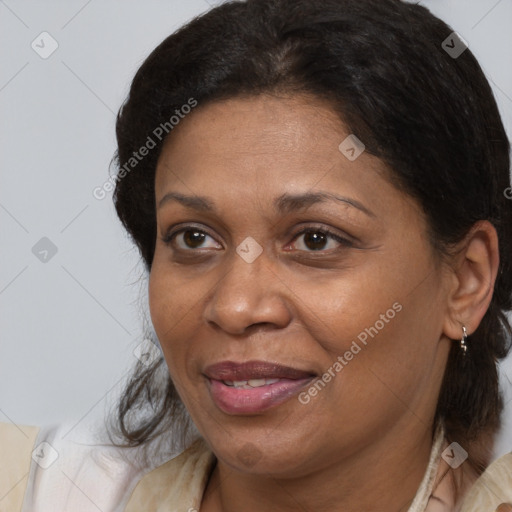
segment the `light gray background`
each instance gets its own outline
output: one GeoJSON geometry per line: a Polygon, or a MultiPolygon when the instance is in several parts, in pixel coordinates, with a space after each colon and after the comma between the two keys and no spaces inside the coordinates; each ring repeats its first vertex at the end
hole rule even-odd
{"type": "MultiPolygon", "coordinates": [[[[78,423],[96,415],[100,417],[119,392],[134,359],[133,351],[141,340],[141,325],[137,300],[142,270],[137,254],[123,232],[112,207],[111,194],[101,202],[93,197],[92,190],[107,180],[109,163],[115,150],[114,127],[115,115],[125,96],[134,73],[150,51],[177,27],[216,3],[203,0],[60,0],[46,1],[0,0],[0,149],[1,161],[0,218],[2,235],[0,269],[1,336],[0,341],[0,420],[39,426],[72,418],[78,423]],[[40,57],[30,45],[45,30],[58,42],[58,48],[47,60],[40,57]],[[31,249],[43,237],[48,237],[57,248],[57,253],[45,263],[36,258],[31,249]]],[[[425,0],[421,2],[460,33],[480,61],[493,87],[508,133],[512,133],[512,30],[512,0],[425,0]]],[[[502,382],[507,403],[506,422],[496,447],[497,454],[512,450],[512,357],[502,367],[502,382]]]]}

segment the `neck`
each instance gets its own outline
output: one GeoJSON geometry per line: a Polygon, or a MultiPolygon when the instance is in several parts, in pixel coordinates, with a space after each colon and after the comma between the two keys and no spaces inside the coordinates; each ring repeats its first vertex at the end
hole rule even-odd
{"type": "Polygon", "coordinates": [[[245,512],[259,512],[263,509],[279,512],[295,512],[299,506],[304,510],[324,510],[350,512],[394,512],[408,509],[414,498],[426,471],[432,447],[432,430],[419,423],[413,428],[406,429],[397,424],[393,431],[355,454],[329,465],[319,466],[304,476],[291,479],[280,476],[242,473],[231,468],[219,460],[210,478],[201,507],[201,512],[233,512],[241,510],[245,512]]]}

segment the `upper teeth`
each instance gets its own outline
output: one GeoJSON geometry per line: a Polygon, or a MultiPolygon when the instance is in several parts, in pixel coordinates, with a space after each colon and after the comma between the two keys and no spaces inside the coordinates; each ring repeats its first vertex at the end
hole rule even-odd
{"type": "Polygon", "coordinates": [[[279,381],[281,379],[274,378],[270,378],[266,379],[264,378],[262,379],[254,379],[239,381],[222,381],[227,385],[233,387],[245,389],[250,389],[263,386],[272,384],[279,381]]]}

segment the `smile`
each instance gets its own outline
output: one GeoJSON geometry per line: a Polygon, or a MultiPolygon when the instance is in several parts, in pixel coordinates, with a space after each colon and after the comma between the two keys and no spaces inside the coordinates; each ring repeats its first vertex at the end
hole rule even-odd
{"type": "Polygon", "coordinates": [[[218,408],[228,414],[235,415],[260,413],[283,403],[309,385],[316,375],[311,372],[277,364],[258,361],[251,361],[243,363],[236,363],[229,361],[210,366],[205,371],[211,398],[218,408]]]}

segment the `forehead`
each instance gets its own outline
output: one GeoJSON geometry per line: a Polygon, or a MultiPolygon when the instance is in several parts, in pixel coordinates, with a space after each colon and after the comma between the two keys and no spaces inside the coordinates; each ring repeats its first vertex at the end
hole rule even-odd
{"type": "Polygon", "coordinates": [[[350,159],[340,149],[344,149],[352,136],[330,104],[310,96],[282,97],[262,95],[242,97],[199,105],[175,127],[166,140],[158,162],[155,185],[157,205],[168,193],[217,197],[214,202],[231,206],[255,203],[267,206],[269,201],[279,206],[279,198],[284,195],[325,192],[348,197],[362,205],[371,204],[372,210],[389,208],[398,199],[406,199],[405,195],[393,187],[386,178],[388,170],[383,162],[364,151],[356,158],[350,159]]]}
{"type": "MultiPolygon", "coordinates": [[[[165,141],[157,168],[157,182],[160,177],[169,179],[182,168],[187,167],[188,178],[202,170],[201,179],[221,179],[229,174],[231,179],[263,176],[265,180],[279,172],[291,177],[306,172],[311,175],[322,170],[326,172],[333,166],[357,169],[361,167],[355,161],[348,164],[339,149],[340,143],[349,135],[338,116],[329,105],[315,98],[302,96],[281,98],[267,95],[236,98],[200,105],[176,126],[165,141]]],[[[377,159],[372,159],[371,166],[379,165],[377,159]]],[[[367,157],[364,165],[371,165],[367,157]]]]}

